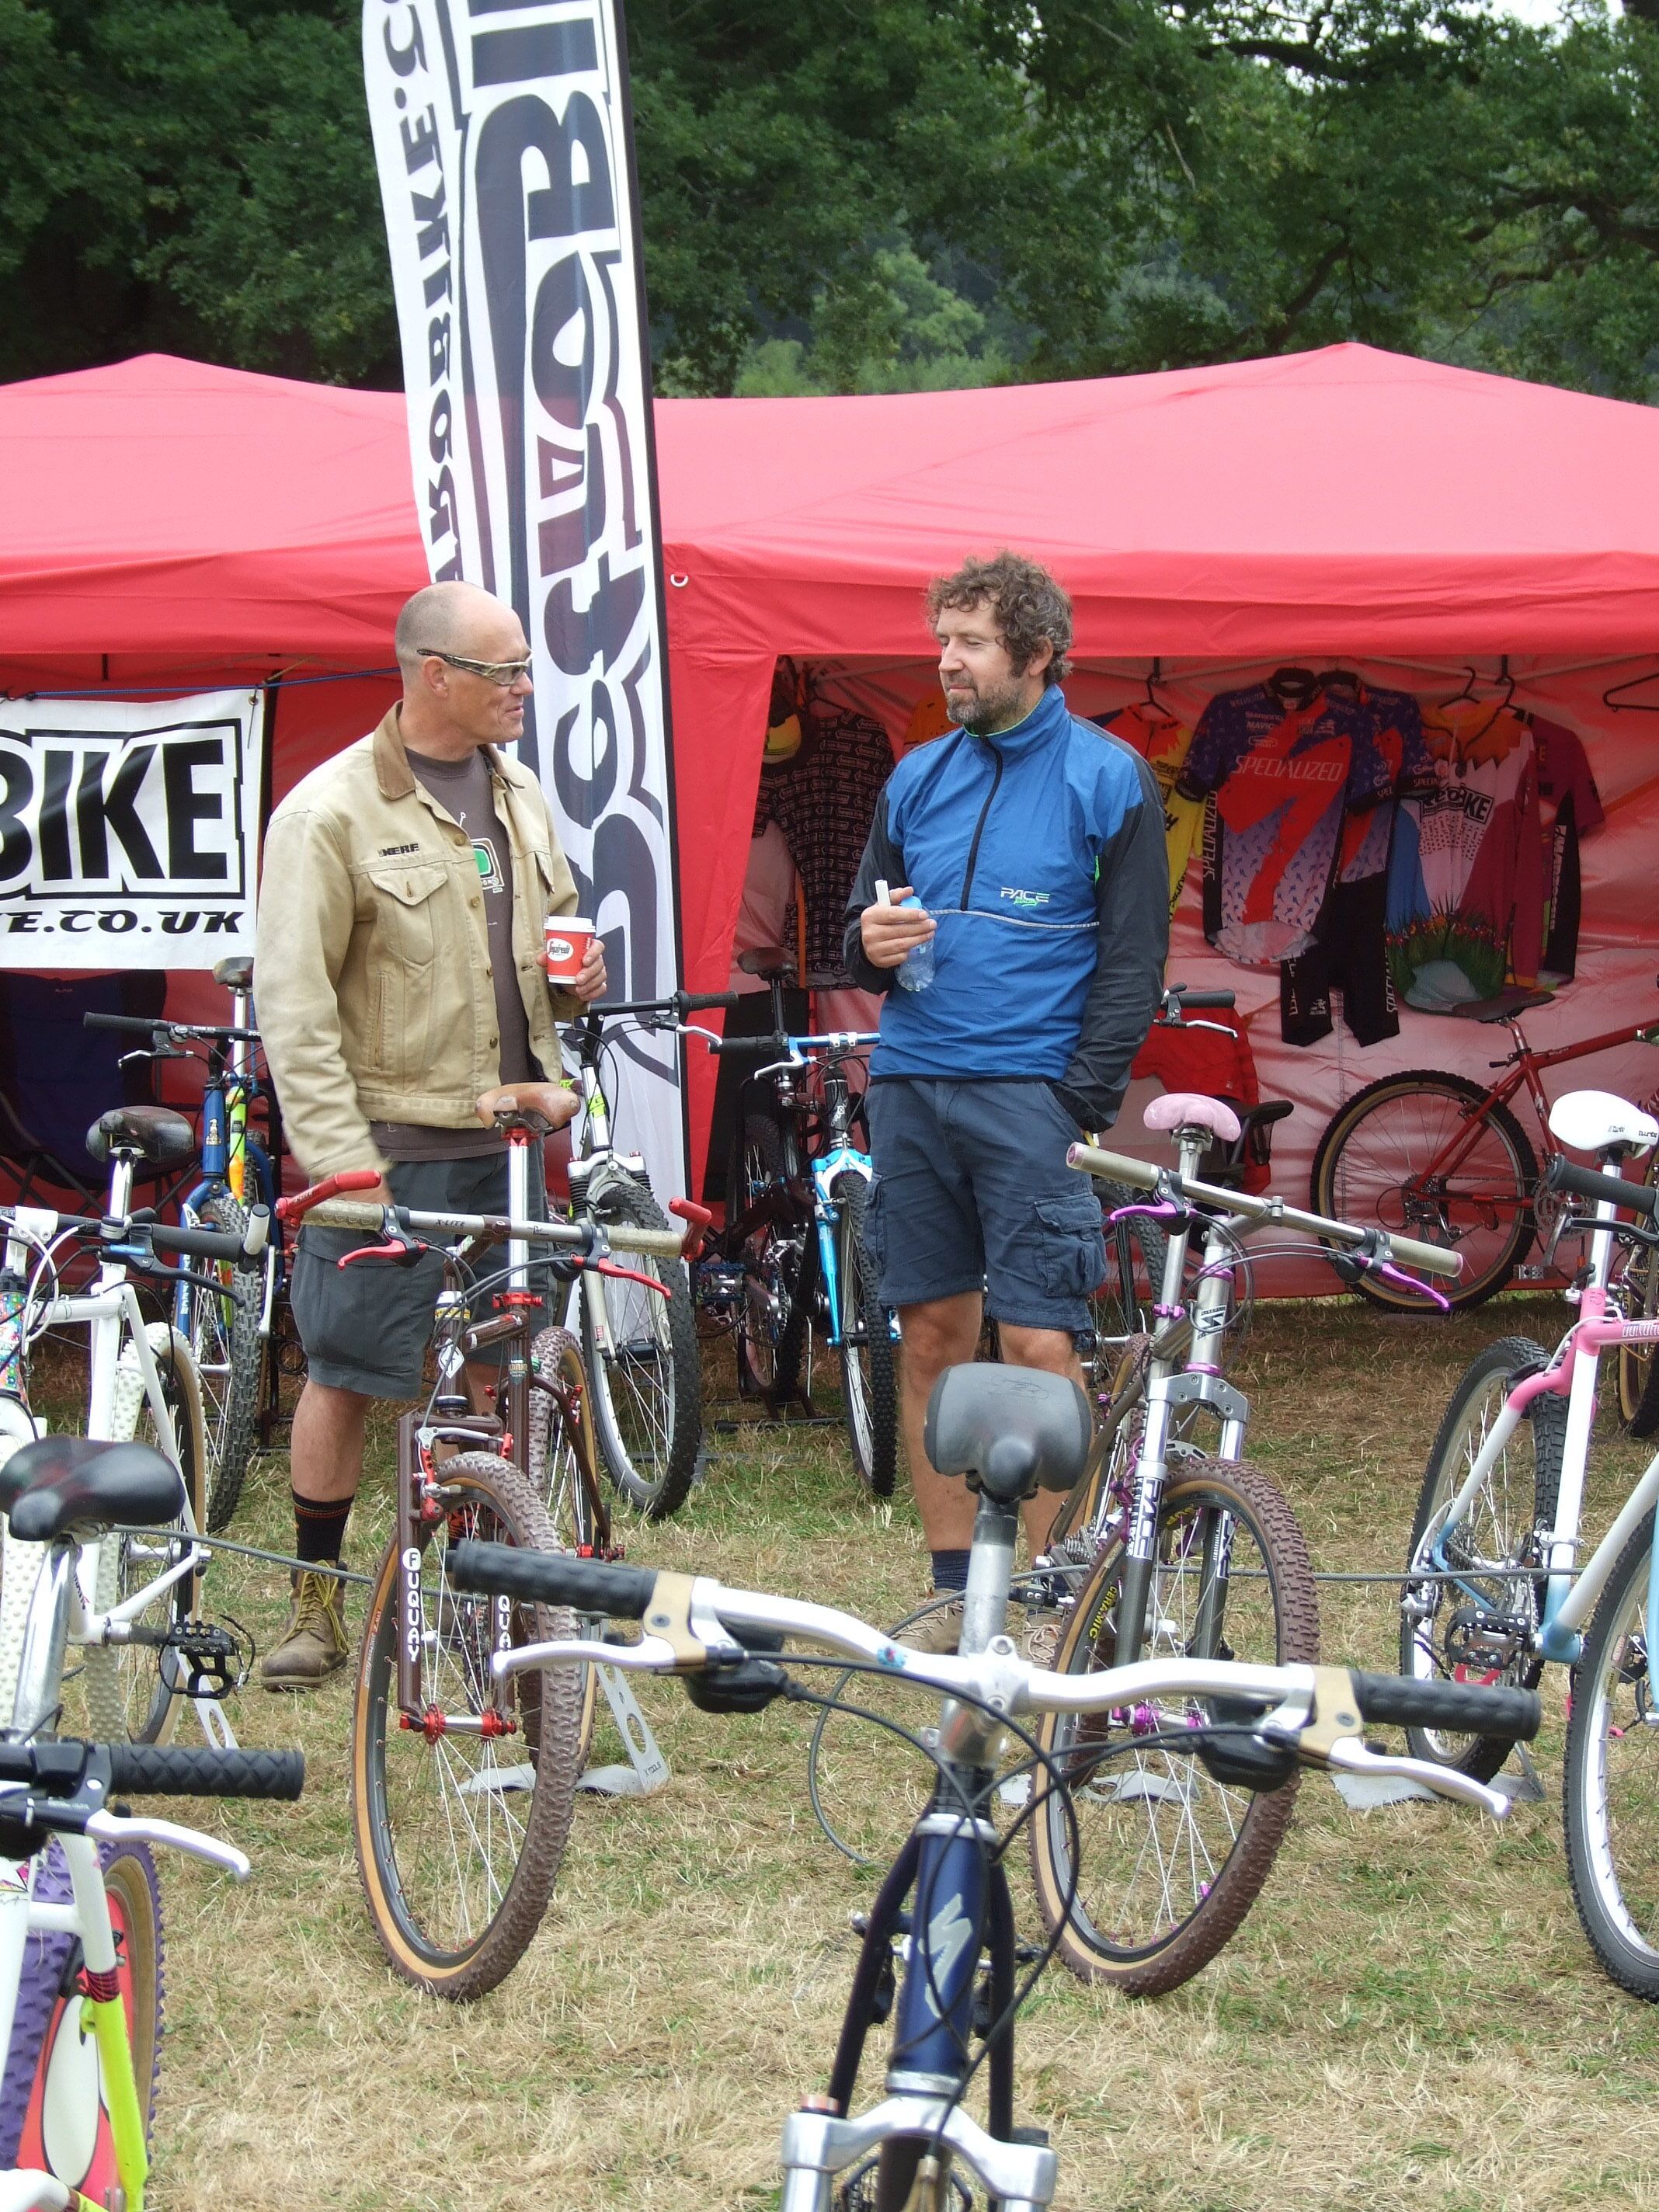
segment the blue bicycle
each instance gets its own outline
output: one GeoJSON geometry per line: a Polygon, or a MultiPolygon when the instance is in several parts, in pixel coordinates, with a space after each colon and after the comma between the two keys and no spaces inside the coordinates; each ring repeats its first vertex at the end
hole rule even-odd
{"type": "Polygon", "coordinates": [[[937,1729],[925,1740],[898,1730],[933,1762],[933,1791],[873,1900],[827,2092],[808,2096],[783,2128],[781,2212],[1036,2212],[1054,2201],[1058,2161],[1042,2131],[1014,2124],[1014,2022],[1059,1940],[1030,1961],[1023,1981],[1005,1858],[1024,1820],[1115,1755],[1109,1741],[1086,1729],[1065,1762],[1042,1752],[1024,1718],[1051,1712],[1097,1716],[1133,1707],[1173,1757],[1195,1758],[1249,1790],[1281,1788],[1300,1764],[1413,1778],[1503,1818],[1509,1800],[1458,1771],[1414,1759],[1379,1756],[1360,1741],[1361,1721],[1433,1725],[1431,1711],[1516,1739],[1536,1734],[1540,1706],[1530,1692],[1372,1676],[1307,1665],[1255,1665],[1174,1651],[1088,1675],[1059,1675],[1024,1661],[1005,1630],[1020,1503],[1040,1488],[1065,1492],[1082,1473],[1092,1436],[1085,1393],[1061,1376],[981,1365],[947,1370],[928,1405],[927,1450],[941,1473],[964,1475],[979,1493],[959,1656],[920,1654],[848,1614],[813,1603],[726,1588],[713,1580],[464,1540],[449,1553],[451,1583],[460,1590],[574,1608],[584,1635],[503,1651],[491,1662],[498,1680],[526,1669],[596,1663],[684,1674],[692,1700],[707,1712],[755,1712],[778,1698],[849,1711],[842,1697],[807,1686],[794,1670],[817,1665],[944,1692],[937,1729]],[[997,1829],[1004,1735],[1018,1740],[1036,1786],[1011,1833],[997,1829]],[[890,2020],[884,2098],[869,2111],[852,2109],[870,2031],[890,2020]],[[605,1618],[641,1621],[637,1643],[600,1640],[605,1618]],[[982,2067],[988,2124],[964,2107],[982,2067]],[[786,1638],[826,1648],[835,1658],[781,1654],[786,1638]]]}
{"type": "MultiPolygon", "coordinates": [[[[277,1140],[274,1103],[255,1069],[258,1030],[252,1026],[252,961],[242,956],[219,963],[214,980],[233,994],[233,1022],[228,1025],[182,1024],[137,1017],[88,1013],[86,1025],[145,1036],[149,1043],[125,1056],[129,1060],[204,1059],[206,1079],[200,1113],[200,1179],[179,1200],[184,1222],[242,1236],[252,1208],[261,1204],[274,1212],[280,1181],[272,1154],[249,1119],[256,1101],[267,1101],[274,1146],[277,1140]]],[[[237,1508],[256,1443],[276,1412],[279,1364],[273,1332],[278,1326],[285,1281],[281,1238],[272,1235],[258,1268],[220,1267],[218,1292],[199,1281],[178,1285],[173,1324],[191,1345],[201,1376],[208,1449],[207,1529],[222,1533],[237,1508]]]]}
{"type": "Polygon", "coordinates": [[[892,1495],[897,1465],[897,1402],[893,1319],[880,1302],[864,1231],[873,1169],[868,1153],[851,1141],[857,1107],[846,1068],[878,1041],[873,1034],[848,1032],[793,1036],[781,1030],[781,975],[768,973],[774,991],[775,1034],[761,1036],[706,1037],[712,1052],[764,1059],[743,1087],[726,1186],[726,1227],[695,1273],[694,1291],[700,1308],[735,1336],[740,1392],[762,1398],[774,1413],[793,1397],[810,1404],[811,1348],[815,1322],[838,1358],[846,1425],[859,1477],[876,1497],[892,1495]]]}

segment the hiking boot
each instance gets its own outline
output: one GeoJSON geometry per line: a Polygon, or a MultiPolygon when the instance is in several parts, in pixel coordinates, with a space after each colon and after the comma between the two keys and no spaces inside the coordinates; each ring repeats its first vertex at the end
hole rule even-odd
{"type": "Polygon", "coordinates": [[[894,1640],[903,1647],[932,1656],[952,1656],[957,1652],[963,1623],[963,1597],[962,1593],[934,1591],[930,1594],[927,1607],[898,1633],[894,1640]]]}
{"type": "Polygon", "coordinates": [[[293,1604],[289,1622],[279,1644],[264,1658],[259,1669],[262,1686],[270,1692],[312,1689],[343,1665],[349,1654],[343,1615],[344,1585],[331,1575],[301,1569],[291,1577],[293,1604]]]}

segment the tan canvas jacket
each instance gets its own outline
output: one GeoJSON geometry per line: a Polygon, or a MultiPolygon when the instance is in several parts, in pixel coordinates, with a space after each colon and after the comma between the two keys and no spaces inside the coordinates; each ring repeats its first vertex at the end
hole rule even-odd
{"type": "MultiPolygon", "coordinates": [[[[368,1129],[371,1119],[460,1127],[474,1123],[476,1098],[498,1080],[500,1042],[483,899],[472,846],[455,819],[419,784],[410,769],[393,708],[374,732],[315,769],[274,811],[264,840],[256,938],[257,1013],[290,1146],[312,1180],[345,1170],[382,1167],[368,1129]]],[[[578,895],[539,785],[529,772],[487,747],[514,863],[514,950],[532,1052],[549,1078],[562,1072],[555,1023],[580,1011],[574,998],[549,992],[542,963],[544,916],[574,913],[578,895]]]]}

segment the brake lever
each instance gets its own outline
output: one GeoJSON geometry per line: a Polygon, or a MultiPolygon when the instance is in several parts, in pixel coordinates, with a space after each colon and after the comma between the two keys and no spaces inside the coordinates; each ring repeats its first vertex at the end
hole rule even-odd
{"type": "Polygon", "coordinates": [[[337,1259],[336,1265],[340,1271],[361,1262],[379,1261],[407,1268],[416,1265],[431,1250],[429,1245],[419,1240],[392,1237],[385,1243],[358,1248],[337,1259]]]}
{"type": "Polygon", "coordinates": [[[170,1821],[147,1817],[117,1815],[103,1810],[90,1814],[84,1824],[85,1834],[113,1841],[130,1837],[181,1851],[216,1865],[241,1880],[248,1879],[252,1864],[245,1854],[233,1845],[170,1821]]]}
{"type": "Polygon", "coordinates": [[[1332,1744],[1321,1764],[1357,1775],[1409,1780],[1428,1787],[1436,1796],[1462,1800],[1486,1812],[1497,1822],[1508,1818],[1513,1801],[1503,1793],[1482,1784],[1454,1768],[1407,1756],[1375,1753],[1358,1739],[1342,1739],[1332,1744]]]}

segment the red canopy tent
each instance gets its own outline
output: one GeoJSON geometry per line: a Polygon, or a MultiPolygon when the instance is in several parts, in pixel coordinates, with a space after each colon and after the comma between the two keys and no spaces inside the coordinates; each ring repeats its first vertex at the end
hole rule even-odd
{"type": "MultiPolygon", "coordinates": [[[[1507,655],[1521,701],[1553,712],[1584,736],[1611,821],[1586,854],[1586,921],[1579,982],[1537,1024],[1543,1040],[1652,1004],[1651,815],[1659,810],[1659,724],[1602,702],[1617,679],[1659,665],[1659,412],[1347,346],[1277,360],[1097,382],[860,398],[658,403],[686,981],[722,985],[744,871],[769,681],[778,654],[829,664],[897,731],[929,681],[920,587],[967,552],[1011,544],[1050,563],[1075,599],[1079,671],[1068,690],[1083,712],[1133,696],[1153,655],[1191,702],[1285,659],[1340,658],[1406,690],[1454,689],[1468,662],[1507,655]]],[[[385,682],[305,684],[294,679],[385,665],[397,605],[422,580],[399,397],[339,392],[155,356],[0,390],[0,679],[11,690],[198,684],[284,672],[276,727],[275,792],[372,722],[387,693],[385,682]]],[[[1263,1082],[1310,1103],[1292,1163],[1344,1089],[1405,1063],[1485,1066],[1489,1034],[1412,1014],[1398,1042],[1344,1056],[1342,1042],[1291,1054],[1259,1023],[1263,1082]]],[[[1267,1008],[1274,979],[1215,961],[1183,915],[1176,933],[1179,971],[1236,985],[1246,1011],[1267,1008]]],[[[1589,1079],[1643,1085],[1641,1072],[1594,1063],[1589,1079]]]]}

